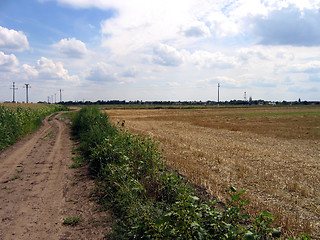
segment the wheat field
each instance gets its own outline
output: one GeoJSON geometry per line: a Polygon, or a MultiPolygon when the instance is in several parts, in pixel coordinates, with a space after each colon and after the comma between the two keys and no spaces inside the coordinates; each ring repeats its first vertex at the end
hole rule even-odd
{"type": "Polygon", "coordinates": [[[264,210],[269,211],[278,217],[275,221],[276,226],[280,227],[285,236],[291,237],[301,233],[312,233],[315,237],[320,237],[320,116],[320,107],[296,107],[226,108],[198,109],[145,109],[123,110],[107,110],[108,114],[115,123],[125,120],[125,126],[130,132],[150,137],[159,143],[165,157],[166,164],[175,169],[194,183],[205,187],[212,196],[222,202],[226,197],[225,191],[230,184],[240,190],[246,190],[246,196],[251,202],[247,207],[248,212],[254,215],[264,210]]]}

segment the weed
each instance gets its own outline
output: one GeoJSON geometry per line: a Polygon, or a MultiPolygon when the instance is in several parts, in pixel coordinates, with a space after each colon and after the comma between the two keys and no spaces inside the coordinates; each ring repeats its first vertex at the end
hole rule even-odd
{"type": "Polygon", "coordinates": [[[77,216],[79,217],[68,217],[64,219],[63,220],[63,224],[65,225],[69,225],[74,226],[78,224],[80,220],[81,216],[77,216]]]}
{"type": "Polygon", "coordinates": [[[74,163],[72,164],[71,164],[70,168],[78,168],[83,166],[84,164],[84,158],[83,158],[80,156],[76,156],[72,158],[72,159],[74,163]]]}
{"type": "Polygon", "coordinates": [[[58,115],[58,111],[57,113],[53,113],[48,119],[48,121],[52,121],[54,117],[58,115]]]}
{"type": "Polygon", "coordinates": [[[20,178],[20,176],[18,174],[13,177],[12,177],[11,181],[12,179],[12,181],[20,178]]]}
{"type": "Polygon", "coordinates": [[[74,186],[78,184],[78,181],[73,181],[72,184],[72,186],[74,186]]]}
{"type": "Polygon", "coordinates": [[[49,138],[53,135],[54,131],[49,131],[51,132],[48,132],[45,136],[41,138],[43,140],[47,138],[49,138]]]}

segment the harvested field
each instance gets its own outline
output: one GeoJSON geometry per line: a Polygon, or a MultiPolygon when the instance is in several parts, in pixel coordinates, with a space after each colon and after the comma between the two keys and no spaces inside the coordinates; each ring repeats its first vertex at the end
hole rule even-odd
{"type": "Polygon", "coordinates": [[[266,210],[279,217],[275,221],[276,225],[280,226],[285,236],[295,236],[299,233],[312,233],[314,237],[320,238],[320,107],[262,107],[260,108],[219,108],[194,110],[182,109],[163,109],[110,110],[106,111],[112,118],[115,123],[124,120],[126,128],[131,132],[153,138],[155,141],[159,141],[168,165],[174,168],[193,182],[206,187],[209,193],[220,200],[226,199],[225,189],[230,185],[246,190],[246,196],[252,202],[246,207],[251,214],[266,210]]]}

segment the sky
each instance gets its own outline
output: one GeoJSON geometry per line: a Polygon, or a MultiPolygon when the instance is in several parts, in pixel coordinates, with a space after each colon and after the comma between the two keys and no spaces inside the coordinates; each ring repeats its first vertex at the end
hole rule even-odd
{"type": "Polygon", "coordinates": [[[29,84],[29,102],[48,101],[60,101],[60,88],[63,101],[134,100],[151,101],[218,101],[218,83],[220,83],[220,101],[239,100],[247,98],[275,101],[320,101],[320,0],[13,0],[0,0],[0,102],[13,100],[12,83],[16,82],[15,100],[21,102],[26,100],[26,91],[25,84],[29,84]]]}

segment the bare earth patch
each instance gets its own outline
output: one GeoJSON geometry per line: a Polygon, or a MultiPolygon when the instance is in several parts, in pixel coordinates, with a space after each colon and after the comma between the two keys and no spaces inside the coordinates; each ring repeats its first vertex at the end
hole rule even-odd
{"type": "Polygon", "coordinates": [[[85,167],[75,169],[71,168],[73,143],[70,139],[69,127],[61,120],[61,112],[49,121],[47,117],[38,131],[1,152],[0,157],[0,239],[8,240],[21,239],[105,239],[105,235],[110,232],[110,226],[111,216],[108,212],[100,211],[99,206],[95,202],[90,200],[90,196],[95,186],[94,180],[91,179],[85,167]],[[74,226],[63,224],[64,218],[80,217],[78,223],[74,226]]]}
{"type": "Polygon", "coordinates": [[[266,210],[277,216],[276,225],[281,227],[285,236],[295,236],[299,233],[313,233],[313,236],[320,238],[320,116],[320,107],[312,108],[276,108],[234,109],[174,110],[108,110],[107,113],[111,116],[115,123],[124,119],[126,128],[131,132],[147,136],[159,141],[168,165],[172,166],[195,183],[206,187],[209,193],[221,200],[226,199],[225,189],[230,185],[247,190],[246,197],[252,201],[247,208],[251,214],[266,210]]]}

